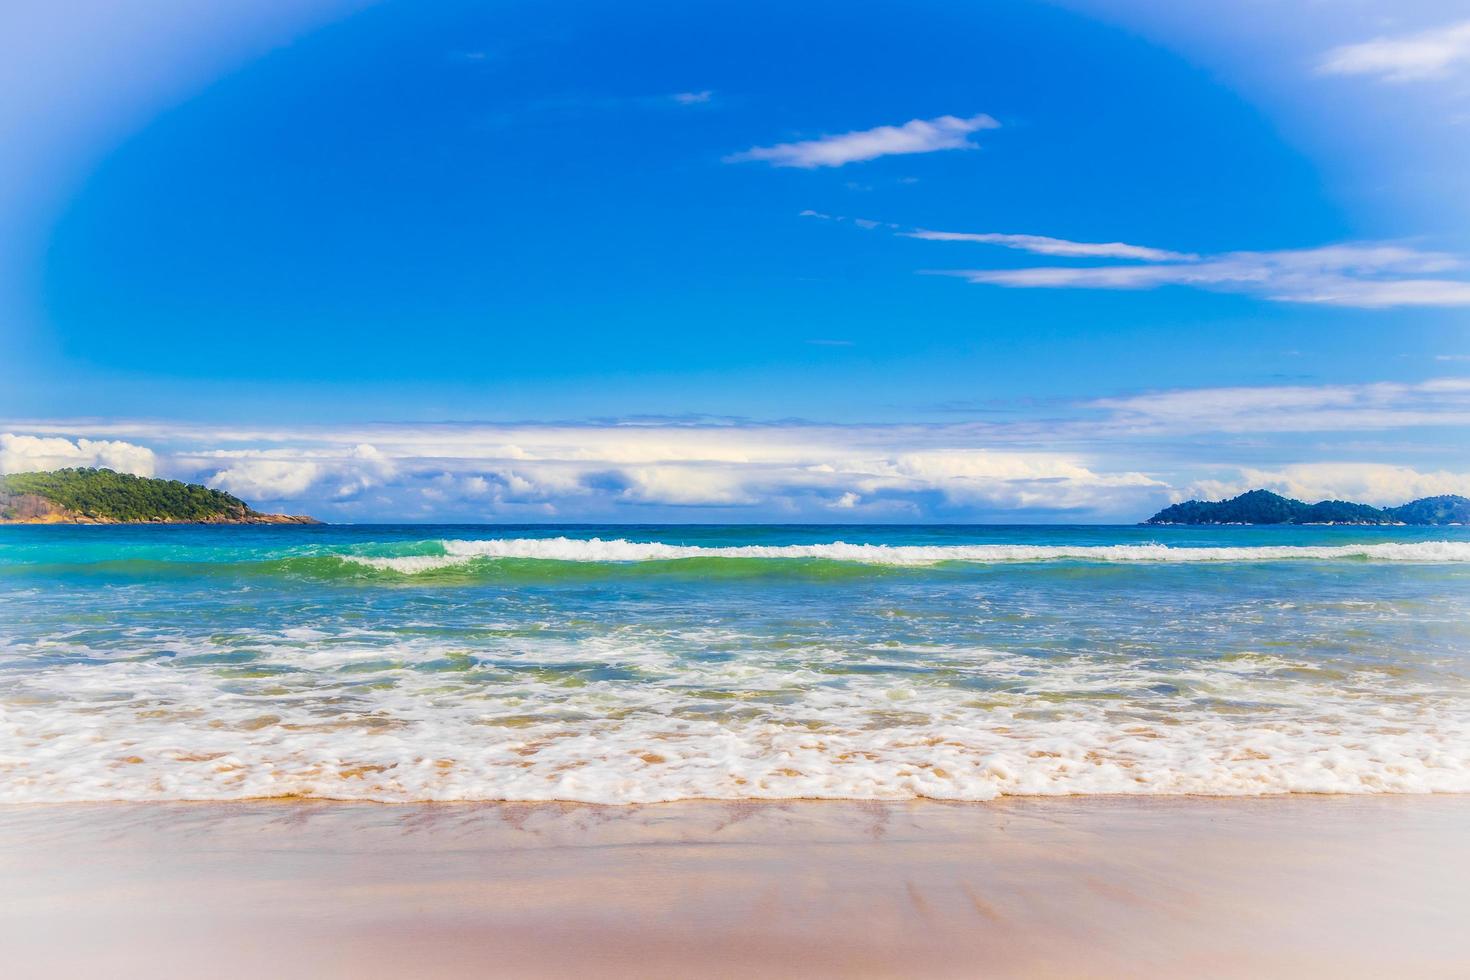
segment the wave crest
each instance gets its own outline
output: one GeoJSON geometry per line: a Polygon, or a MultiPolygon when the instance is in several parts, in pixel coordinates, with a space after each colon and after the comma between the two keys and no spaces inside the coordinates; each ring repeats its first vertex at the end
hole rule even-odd
{"type": "Polygon", "coordinates": [[[1442,563],[1470,562],[1470,542],[1445,541],[1327,546],[1179,547],[1156,544],[1104,545],[889,545],[834,543],[779,545],[713,546],[676,545],[616,539],[554,537],[440,541],[440,554],[386,556],[344,556],[348,561],[384,571],[415,574],[449,568],[483,560],[519,560],[623,564],[701,559],[826,561],[889,566],[920,566],[954,562],[978,564],[1063,561],[1118,563],[1271,562],[1305,560],[1349,560],[1442,563]]]}

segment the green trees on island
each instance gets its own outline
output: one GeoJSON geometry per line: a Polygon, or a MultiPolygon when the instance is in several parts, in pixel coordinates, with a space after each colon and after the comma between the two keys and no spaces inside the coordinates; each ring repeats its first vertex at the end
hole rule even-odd
{"type": "Polygon", "coordinates": [[[1309,504],[1258,488],[1227,500],[1212,502],[1192,500],[1164,508],[1145,523],[1152,524],[1384,524],[1439,525],[1470,523],[1470,500],[1462,496],[1448,495],[1424,498],[1396,507],[1382,509],[1364,504],[1338,500],[1330,500],[1309,504]]]}
{"type": "Polygon", "coordinates": [[[1470,499],[1456,495],[1440,495],[1419,499],[1395,508],[1390,508],[1388,512],[1404,523],[1425,525],[1470,524],[1470,499]]]}
{"type": "Polygon", "coordinates": [[[137,477],[103,468],[72,468],[46,472],[23,473],[0,477],[0,510],[4,509],[5,499],[29,495],[42,498],[85,518],[116,521],[153,521],[200,522],[247,519],[254,513],[243,501],[225,492],[179,481],[137,477]]]}

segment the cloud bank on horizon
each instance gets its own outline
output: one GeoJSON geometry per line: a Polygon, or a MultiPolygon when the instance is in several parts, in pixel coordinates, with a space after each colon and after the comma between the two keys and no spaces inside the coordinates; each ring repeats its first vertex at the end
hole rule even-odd
{"type": "MultiPolygon", "coordinates": [[[[1284,451],[1302,455],[1292,435],[1356,436],[1416,429],[1447,430],[1470,425],[1470,379],[1447,378],[1415,384],[1303,385],[1162,391],[1079,402],[1066,416],[924,425],[649,421],[565,424],[379,423],[345,426],[216,426],[184,423],[15,420],[5,425],[30,432],[0,432],[0,474],[70,466],[97,466],[204,482],[262,505],[309,505],[321,517],[343,520],[798,520],[839,522],[1003,519],[1136,521],[1163,504],[1194,496],[1220,497],[1260,486],[1308,499],[1347,498],[1383,505],[1439,493],[1470,493],[1470,472],[1330,458],[1273,467],[1227,462],[1235,438],[1273,438],[1284,451]],[[1130,465],[1148,446],[1191,438],[1201,447],[1188,460],[1164,457],[1145,470],[1130,465]]],[[[1333,451],[1331,442],[1311,450],[1315,456],[1333,451]]]]}

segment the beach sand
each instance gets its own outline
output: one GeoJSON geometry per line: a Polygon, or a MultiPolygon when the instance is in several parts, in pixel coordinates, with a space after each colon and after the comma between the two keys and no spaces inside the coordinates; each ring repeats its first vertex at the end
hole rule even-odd
{"type": "Polygon", "coordinates": [[[6,977],[767,976],[1466,976],[1470,960],[1470,797],[1128,798],[1009,799],[986,804],[813,802],[745,803],[693,802],[631,807],[530,804],[379,805],[320,802],[81,804],[0,807],[0,945],[6,977]]]}

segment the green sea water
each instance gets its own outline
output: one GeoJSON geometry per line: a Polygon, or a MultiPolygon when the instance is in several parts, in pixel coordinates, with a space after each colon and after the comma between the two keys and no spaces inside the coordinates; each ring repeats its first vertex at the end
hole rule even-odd
{"type": "Polygon", "coordinates": [[[1470,528],[823,527],[433,526],[288,527],[0,527],[0,800],[217,799],[294,796],[384,800],[549,799],[620,803],[691,798],[992,798],[1000,794],[1376,792],[1470,791],[1470,528]]]}

